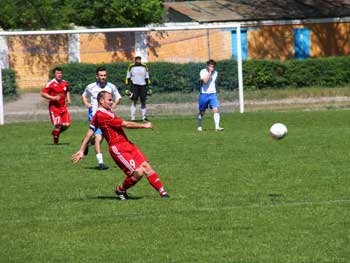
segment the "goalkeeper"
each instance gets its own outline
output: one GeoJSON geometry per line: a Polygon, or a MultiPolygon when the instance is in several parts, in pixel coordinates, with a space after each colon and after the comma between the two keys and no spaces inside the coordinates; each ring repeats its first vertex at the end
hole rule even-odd
{"type": "Polygon", "coordinates": [[[146,113],[147,113],[146,106],[146,102],[147,96],[152,96],[152,89],[149,88],[150,82],[148,69],[145,63],[141,63],[141,56],[135,56],[135,62],[130,64],[128,67],[125,82],[126,86],[125,95],[130,97],[132,101],[130,109],[131,117],[132,121],[136,120],[137,103],[140,98],[141,105],[140,109],[141,109],[142,120],[147,121],[148,119],[146,113]]]}

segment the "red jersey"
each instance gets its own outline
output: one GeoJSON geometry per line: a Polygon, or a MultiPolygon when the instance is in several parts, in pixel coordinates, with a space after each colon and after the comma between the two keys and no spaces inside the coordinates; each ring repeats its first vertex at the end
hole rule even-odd
{"type": "Polygon", "coordinates": [[[50,100],[49,103],[49,107],[50,111],[65,111],[67,110],[66,103],[67,94],[69,91],[69,83],[62,79],[59,83],[56,79],[52,79],[52,80],[48,82],[42,90],[42,92],[49,94],[51,96],[55,96],[59,95],[61,98],[58,100],[50,100]]]}
{"type": "Polygon", "coordinates": [[[136,168],[140,167],[143,163],[147,161],[146,156],[140,151],[136,145],[129,141],[122,127],[123,120],[115,115],[112,111],[102,108],[98,108],[90,124],[90,128],[94,130],[97,128],[100,128],[109,146],[109,151],[112,157],[118,166],[123,170],[125,174],[129,176],[133,174],[136,168]]]}
{"type": "Polygon", "coordinates": [[[90,124],[90,128],[94,130],[98,128],[100,128],[104,136],[104,137],[109,145],[110,146],[125,142],[132,143],[128,139],[121,125],[123,121],[122,119],[116,116],[113,112],[100,107],[101,108],[98,108],[90,124]]]}

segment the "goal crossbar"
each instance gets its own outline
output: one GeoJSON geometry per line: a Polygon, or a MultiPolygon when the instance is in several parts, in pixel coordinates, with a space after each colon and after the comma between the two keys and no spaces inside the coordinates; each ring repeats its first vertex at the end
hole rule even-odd
{"type": "MultiPolygon", "coordinates": [[[[26,31],[4,31],[0,30],[0,36],[7,37],[7,36],[46,35],[69,34],[79,34],[102,33],[125,32],[141,32],[164,31],[196,30],[224,29],[235,29],[237,38],[236,39],[237,50],[238,88],[239,103],[240,113],[244,112],[243,78],[242,70],[241,35],[241,23],[226,23],[224,24],[220,24],[180,25],[156,26],[139,27],[131,28],[86,28],[80,28],[68,30],[48,30],[26,31]]],[[[3,99],[0,95],[0,125],[4,124],[4,118],[3,99]]],[[[2,77],[0,80],[0,91],[2,96],[2,81],[2,77]]],[[[0,71],[0,78],[2,76],[0,71]]]]}
{"type": "Polygon", "coordinates": [[[215,29],[221,29],[240,28],[240,23],[228,23],[226,24],[188,25],[164,26],[151,26],[143,27],[121,28],[92,28],[94,29],[88,28],[83,28],[67,30],[48,30],[26,31],[0,31],[0,36],[13,36],[34,35],[42,35],[65,34],[78,34],[101,33],[124,32],[140,32],[161,31],[165,31],[188,30],[192,30],[215,29]]]}

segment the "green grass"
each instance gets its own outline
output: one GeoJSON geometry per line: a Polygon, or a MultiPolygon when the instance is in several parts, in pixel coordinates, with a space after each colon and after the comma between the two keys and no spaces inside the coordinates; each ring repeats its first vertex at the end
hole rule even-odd
{"type": "Polygon", "coordinates": [[[203,133],[196,132],[196,117],[154,117],[155,130],[128,130],[128,136],[145,152],[171,195],[169,200],[162,200],[145,179],[129,191],[136,199],[123,202],[114,199],[113,189],[124,177],[120,170],[115,168],[104,143],[105,161],[111,168],[106,171],[95,171],[96,160],[92,152],[80,163],[74,166],[70,161],[70,157],[78,148],[87,128],[86,121],[73,121],[72,127],[62,135],[60,145],[52,145],[50,131],[51,127],[48,122],[19,124],[10,124],[0,127],[1,182],[0,187],[0,262],[188,262],[297,263],[348,262],[350,255],[350,167],[349,163],[350,133],[350,111],[331,110],[308,112],[269,112],[222,114],[222,125],[226,130],[221,133],[214,132],[211,114],[205,116],[203,133]],[[284,122],[289,128],[288,136],[282,140],[273,140],[268,134],[269,126],[275,122],[284,122]]]}

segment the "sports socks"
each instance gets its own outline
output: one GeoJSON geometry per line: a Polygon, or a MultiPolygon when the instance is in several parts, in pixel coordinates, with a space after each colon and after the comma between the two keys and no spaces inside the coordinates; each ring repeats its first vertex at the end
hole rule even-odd
{"type": "Polygon", "coordinates": [[[60,131],[59,129],[56,129],[52,130],[52,132],[54,144],[58,144],[59,140],[60,131]]]}
{"type": "Polygon", "coordinates": [[[145,119],[146,115],[146,108],[141,108],[142,119],[145,119]]]}
{"type": "Polygon", "coordinates": [[[200,113],[198,116],[198,127],[202,127],[202,116],[200,113]]]}
{"type": "Polygon", "coordinates": [[[104,162],[103,161],[103,157],[102,153],[97,153],[96,156],[97,160],[99,164],[103,164],[104,162]]]}
{"type": "Polygon", "coordinates": [[[164,195],[166,192],[161,181],[156,172],[153,173],[148,175],[147,174],[147,179],[154,189],[159,192],[160,195],[164,195]]]}
{"type": "Polygon", "coordinates": [[[134,102],[133,101],[130,108],[131,116],[131,120],[135,120],[136,112],[136,106],[134,102]]]}
{"type": "Polygon", "coordinates": [[[217,112],[213,114],[214,121],[215,125],[215,128],[217,129],[221,126],[219,125],[220,123],[220,114],[217,112]]]}
{"type": "Polygon", "coordinates": [[[130,177],[126,177],[122,184],[118,186],[118,190],[123,191],[125,191],[134,185],[138,182],[138,179],[134,176],[128,176],[130,177]]]}
{"type": "MultiPolygon", "coordinates": [[[[160,196],[163,197],[169,197],[169,196],[164,188],[162,183],[159,178],[156,172],[153,173],[148,175],[147,174],[147,179],[154,189],[159,192],[160,196]]],[[[125,192],[131,187],[135,185],[139,180],[134,176],[129,176],[128,178],[127,176],[121,184],[117,186],[117,191],[124,192],[125,192]]]]}
{"type": "Polygon", "coordinates": [[[52,131],[52,135],[55,137],[59,137],[60,133],[60,130],[59,129],[55,129],[52,131]]]}

